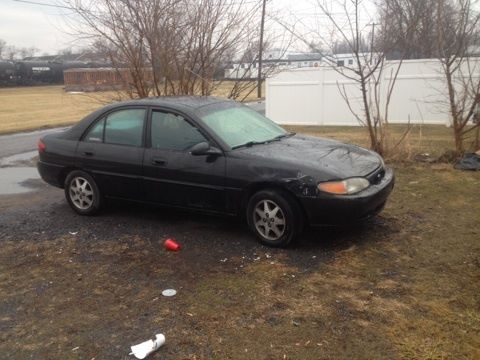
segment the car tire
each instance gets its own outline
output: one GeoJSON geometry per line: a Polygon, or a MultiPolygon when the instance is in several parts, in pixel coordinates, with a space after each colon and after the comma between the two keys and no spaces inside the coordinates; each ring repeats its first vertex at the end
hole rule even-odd
{"type": "Polygon", "coordinates": [[[247,221],[250,228],[256,236],[260,243],[272,247],[286,247],[300,235],[303,227],[303,215],[300,207],[294,198],[289,194],[285,192],[276,190],[263,190],[254,194],[250,199],[247,206],[247,221]]]}
{"type": "Polygon", "coordinates": [[[92,176],[83,171],[77,170],[70,172],[66,178],[64,188],[66,200],[74,211],[81,215],[93,215],[99,212],[103,204],[102,196],[96,183],[92,176]]]}

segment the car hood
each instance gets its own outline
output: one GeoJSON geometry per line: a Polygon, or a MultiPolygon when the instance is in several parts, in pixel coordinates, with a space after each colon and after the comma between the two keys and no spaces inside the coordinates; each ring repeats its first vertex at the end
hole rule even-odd
{"type": "Polygon", "coordinates": [[[332,180],[341,179],[359,176],[367,176],[379,168],[382,163],[381,157],[374,152],[357,146],[323,138],[295,135],[295,136],[268,143],[241,149],[243,153],[259,160],[264,159],[273,166],[272,162],[288,167],[304,174],[314,176],[319,180],[332,180]]]}

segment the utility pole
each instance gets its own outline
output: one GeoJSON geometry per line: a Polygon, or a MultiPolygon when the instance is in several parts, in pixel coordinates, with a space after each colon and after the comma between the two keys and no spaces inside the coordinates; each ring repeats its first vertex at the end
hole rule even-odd
{"type": "Polygon", "coordinates": [[[259,56],[258,69],[257,90],[257,97],[260,98],[262,97],[262,67],[263,45],[263,40],[264,30],[265,16],[266,4],[266,0],[263,0],[262,11],[261,23],[260,30],[259,56]]]}
{"type": "Polygon", "coordinates": [[[375,30],[375,26],[380,25],[380,24],[373,22],[372,24],[366,25],[368,26],[372,26],[371,44],[370,47],[370,64],[372,64],[373,60],[373,56],[374,42],[375,30]]]}

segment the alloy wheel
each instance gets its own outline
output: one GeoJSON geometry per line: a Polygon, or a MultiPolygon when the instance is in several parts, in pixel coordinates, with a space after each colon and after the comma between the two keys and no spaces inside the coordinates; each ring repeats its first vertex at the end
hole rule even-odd
{"type": "Polygon", "coordinates": [[[93,205],[94,201],[94,194],[93,189],[90,183],[85,178],[81,177],[76,177],[70,182],[69,191],[70,198],[75,207],[81,210],[87,210],[93,205]]]}
{"type": "Polygon", "coordinates": [[[280,239],[284,235],[286,228],[286,222],[284,214],[281,208],[274,202],[270,200],[261,200],[256,205],[254,211],[254,224],[257,231],[266,239],[274,241],[280,239]]]}

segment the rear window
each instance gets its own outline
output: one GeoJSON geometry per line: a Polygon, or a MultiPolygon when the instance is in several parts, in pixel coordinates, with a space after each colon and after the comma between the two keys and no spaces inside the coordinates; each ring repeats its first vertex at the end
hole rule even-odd
{"type": "Polygon", "coordinates": [[[107,117],[103,118],[93,125],[84,138],[84,141],[88,142],[92,142],[131,146],[142,146],[145,116],[146,109],[125,109],[110,113],[107,117]]]}
{"type": "Polygon", "coordinates": [[[103,136],[104,130],[105,118],[104,118],[99,121],[91,128],[87,134],[84,139],[84,141],[91,142],[103,142],[103,136]]]}

